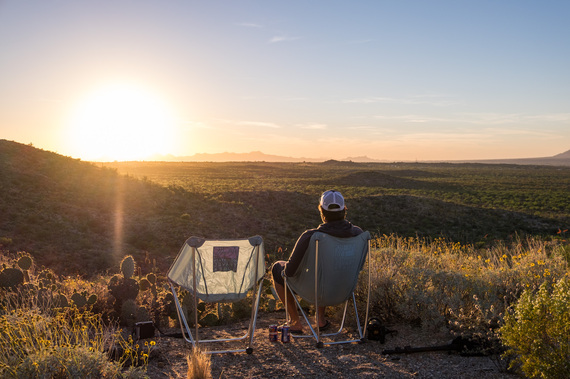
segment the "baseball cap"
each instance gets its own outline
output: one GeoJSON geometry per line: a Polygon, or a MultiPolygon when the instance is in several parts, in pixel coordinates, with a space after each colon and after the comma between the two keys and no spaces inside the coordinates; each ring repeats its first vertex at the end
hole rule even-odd
{"type": "Polygon", "coordinates": [[[335,212],[344,210],[345,208],[344,198],[340,192],[333,190],[328,190],[323,193],[320,200],[320,205],[324,210],[329,211],[335,212]]]}

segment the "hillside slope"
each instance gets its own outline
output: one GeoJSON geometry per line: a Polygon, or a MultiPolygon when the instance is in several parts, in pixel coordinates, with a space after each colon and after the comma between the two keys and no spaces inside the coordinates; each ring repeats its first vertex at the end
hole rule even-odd
{"type": "Polygon", "coordinates": [[[167,254],[176,255],[190,228],[200,232],[201,228],[180,217],[183,213],[192,213],[192,209],[201,199],[145,181],[121,175],[115,170],[65,157],[29,146],[0,140],[0,191],[3,195],[0,199],[0,237],[4,237],[4,248],[13,251],[25,250],[31,253],[39,264],[48,266],[61,273],[79,273],[86,274],[104,270],[114,266],[126,254],[133,254],[141,258],[145,255],[145,251],[152,251],[155,259],[167,254]]]}

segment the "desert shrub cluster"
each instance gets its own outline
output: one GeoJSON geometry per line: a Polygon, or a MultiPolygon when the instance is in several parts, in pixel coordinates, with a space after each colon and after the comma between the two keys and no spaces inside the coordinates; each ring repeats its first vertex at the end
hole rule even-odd
{"type": "Polygon", "coordinates": [[[46,269],[37,272],[30,257],[22,254],[15,258],[4,254],[0,256],[2,267],[0,271],[0,341],[0,378],[136,378],[145,377],[145,370],[154,341],[144,342],[140,346],[121,326],[120,319],[114,317],[108,306],[108,295],[102,285],[95,282],[88,282],[80,278],[58,277],[46,269]],[[32,263],[23,270],[21,266],[23,260],[32,263]]]}
{"type": "Polygon", "coordinates": [[[491,248],[482,249],[441,239],[404,238],[393,235],[383,235],[374,240],[375,248],[371,257],[372,285],[371,312],[389,323],[402,320],[429,328],[445,328],[458,335],[468,336],[479,341],[479,353],[502,355],[504,367],[532,377],[562,378],[568,371],[568,344],[570,297],[568,282],[569,271],[566,251],[567,243],[564,239],[546,241],[535,238],[515,238],[509,241],[502,241],[491,248]]]}
{"type": "Polygon", "coordinates": [[[503,341],[508,348],[507,354],[513,358],[512,367],[520,367],[528,377],[563,378],[567,376],[570,371],[570,284],[568,278],[564,277],[553,283],[543,282],[537,291],[525,290],[518,301],[506,315],[504,325],[501,330],[501,336],[503,341]]]}

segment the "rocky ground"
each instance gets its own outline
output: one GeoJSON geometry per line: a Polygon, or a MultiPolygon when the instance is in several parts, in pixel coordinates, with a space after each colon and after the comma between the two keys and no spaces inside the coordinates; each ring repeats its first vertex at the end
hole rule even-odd
{"type": "MultiPolygon", "coordinates": [[[[481,356],[462,356],[456,352],[430,352],[407,354],[382,354],[383,350],[407,346],[411,347],[442,345],[452,342],[453,337],[444,331],[435,332],[403,325],[392,326],[391,329],[397,330],[397,335],[388,335],[384,344],[377,341],[370,342],[327,346],[317,349],[313,340],[297,338],[286,344],[279,342],[270,342],[268,338],[268,325],[282,323],[284,319],[284,312],[260,313],[257,323],[254,342],[254,352],[250,355],[243,353],[211,355],[211,372],[213,378],[266,378],[289,377],[329,378],[344,377],[428,378],[514,378],[515,376],[504,371],[505,365],[495,357],[481,356]]],[[[151,378],[186,378],[188,367],[186,357],[191,351],[189,344],[180,338],[162,336],[158,334],[154,339],[156,345],[149,362],[148,373],[151,378]]],[[[249,322],[243,321],[230,326],[209,328],[204,332],[204,337],[222,336],[232,333],[239,335],[244,335],[249,322]]],[[[168,334],[179,330],[173,329],[164,332],[168,334]]]]}

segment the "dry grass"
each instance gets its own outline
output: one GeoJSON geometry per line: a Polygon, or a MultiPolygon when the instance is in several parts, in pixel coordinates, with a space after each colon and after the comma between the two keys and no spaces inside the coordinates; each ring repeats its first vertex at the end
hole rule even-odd
{"type": "Polygon", "coordinates": [[[187,375],[187,379],[212,379],[211,370],[211,363],[210,356],[202,353],[199,349],[195,348],[192,353],[187,356],[188,368],[187,375]]]}

